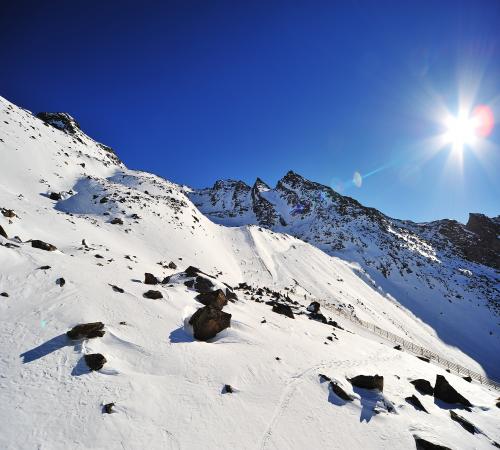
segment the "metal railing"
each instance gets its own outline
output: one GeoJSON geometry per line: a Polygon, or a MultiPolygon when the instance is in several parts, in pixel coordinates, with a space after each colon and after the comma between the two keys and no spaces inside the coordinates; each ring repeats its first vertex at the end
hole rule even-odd
{"type": "Polygon", "coordinates": [[[347,311],[323,300],[318,300],[321,306],[329,311],[342,316],[346,318],[350,321],[394,343],[399,344],[401,348],[420,357],[423,357],[436,364],[463,377],[467,376],[486,386],[491,387],[500,391],[500,383],[465,367],[448,360],[437,354],[429,350],[379,327],[376,325],[358,318],[353,311],[347,311]]]}

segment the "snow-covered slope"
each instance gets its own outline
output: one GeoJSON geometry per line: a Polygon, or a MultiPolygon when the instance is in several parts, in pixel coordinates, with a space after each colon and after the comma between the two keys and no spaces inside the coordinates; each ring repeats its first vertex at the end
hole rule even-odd
{"type": "MultiPolygon", "coordinates": [[[[311,320],[306,308],[312,300],[322,299],[481,373],[486,363],[449,344],[453,336],[439,334],[399,298],[393,299],[358,263],[344,261],[290,235],[255,226],[227,227],[213,223],[192,203],[182,187],[151,174],[127,169],[111,149],[88,138],[69,115],[47,114],[40,119],[0,97],[0,224],[9,238],[0,236],[0,292],[9,296],[0,296],[0,448],[83,449],[326,448],[415,448],[414,435],[453,448],[488,448],[499,439],[497,393],[398,350],[346,320],[323,313],[343,328],[311,320]],[[233,287],[238,298],[223,308],[232,315],[230,327],[208,342],[195,341],[188,319],[201,306],[183,271],[189,266],[199,267],[217,287],[233,287]],[[440,373],[475,406],[458,412],[482,431],[472,435],[450,418],[449,406],[419,394],[408,381],[424,377],[432,382],[440,373]],[[103,321],[105,336],[83,341],[70,341],[64,333],[78,323],[103,321]],[[384,393],[352,387],[345,377],[377,374],[384,375],[384,393]],[[322,373],[336,380],[354,400],[344,403],[319,377],[322,373]],[[101,370],[89,372],[83,356],[101,352],[108,361],[101,370]],[[275,313],[266,301],[274,300],[293,306],[294,319],[275,313]],[[415,393],[430,414],[419,411],[404,400],[415,393]],[[56,245],[55,252],[32,247],[32,238],[56,245]],[[165,281],[152,287],[143,283],[146,271],[165,281]],[[163,298],[155,300],[142,296],[150,288],[159,291],[163,298]],[[102,414],[102,405],[114,402],[114,414],[102,414]],[[233,386],[232,394],[225,391],[224,384],[233,386]]],[[[484,307],[469,310],[484,328],[492,322],[484,307]]],[[[258,222],[274,220],[266,211],[267,202],[258,200],[263,209],[258,222]]],[[[270,189],[265,201],[273,201],[270,189]]],[[[269,189],[262,183],[259,193],[269,189]]]]}
{"type": "Polygon", "coordinates": [[[307,180],[293,172],[288,172],[272,189],[258,178],[252,188],[239,180],[216,181],[213,187],[196,191],[188,190],[188,194],[198,208],[215,222],[226,225],[257,224],[279,232],[288,233],[314,245],[331,255],[356,263],[374,281],[375,285],[413,313],[419,319],[433,328],[442,340],[477,359],[491,376],[500,377],[500,277],[500,219],[472,213],[467,227],[455,221],[447,220],[421,224],[393,219],[372,208],[366,208],[351,198],[343,196],[326,186],[307,180]]]}

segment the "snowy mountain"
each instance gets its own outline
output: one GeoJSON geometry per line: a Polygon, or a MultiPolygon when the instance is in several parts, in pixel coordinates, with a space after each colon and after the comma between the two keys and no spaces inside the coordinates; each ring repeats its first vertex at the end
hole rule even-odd
{"type": "Polygon", "coordinates": [[[362,273],[393,299],[411,311],[420,319],[432,327],[444,341],[459,348],[479,361],[490,375],[500,377],[500,287],[500,217],[490,218],[480,214],[471,214],[466,226],[450,219],[421,224],[390,218],[375,209],[365,207],[352,198],[340,195],[331,188],[308,180],[290,170],[272,189],[258,177],[252,188],[241,181],[229,180],[216,182],[212,188],[188,191],[190,198],[200,210],[215,222],[228,226],[255,224],[275,231],[292,235],[319,248],[328,254],[358,264],[362,273]]]}
{"type": "Polygon", "coordinates": [[[466,253],[468,241],[490,239],[493,221],[477,215],[467,227],[454,223],[415,224],[394,220],[290,172],[273,190],[260,180],[252,187],[238,181],[218,182],[211,190],[195,191],[148,173],[127,169],[112,149],[89,138],[71,116],[61,113],[32,114],[0,97],[0,404],[0,448],[84,449],[329,448],[342,449],[433,448],[430,443],[451,448],[490,448],[500,441],[498,391],[419,358],[359,325],[357,317],[491,378],[499,374],[498,301],[498,275],[486,252],[466,253]],[[443,228],[460,236],[444,238],[443,228]]]}

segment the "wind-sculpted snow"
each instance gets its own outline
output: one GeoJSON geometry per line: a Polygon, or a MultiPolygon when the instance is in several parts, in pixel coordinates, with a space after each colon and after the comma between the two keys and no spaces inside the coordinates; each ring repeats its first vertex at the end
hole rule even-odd
{"type": "Polygon", "coordinates": [[[0,97],[0,224],[8,237],[0,236],[0,448],[12,449],[206,449],[415,448],[415,436],[451,448],[491,448],[492,441],[500,442],[500,409],[495,406],[499,394],[398,350],[350,321],[325,310],[315,317],[306,307],[318,298],[483,374],[495,365],[497,330],[483,342],[485,350],[477,355],[456,343],[488,330],[496,323],[483,298],[467,301],[479,292],[470,282],[485,286],[482,277],[493,279],[491,269],[456,258],[454,278],[449,278],[450,247],[437,248],[434,228],[394,221],[330,190],[291,174],[277,191],[259,180],[253,188],[236,181],[221,183],[216,191],[197,193],[149,173],[129,170],[102,145],[85,135],[70,116],[43,116],[48,120],[68,119],[72,128],[56,121],[49,125],[0,97]],[[229,299],[223,311],[231,316],[231,326],[205,342],[195,340],[189,320],[202,305],[197,299],[197,283],[222,290],[229,299]],[[472,435],[449,418],[449,407],[419,394],[409,381],[423,378],[433,383],[437,374],[444,375],[451,385],[474,405],[458,413],[482,432],[472,435]],[[353,387],[346,379],[375,373],[384,377],[384,393],[353,387]],[[103,322],[98,338],[71,341],[65,333],[76,325],[103,322]],[[429,291],[422,288],[427,282],[444,294],[444,283],[464,298],[425,297],[429,291]],[[346,403],[318,375],[326,374],[353,400],[346,403]],[[90,371],[85,355],[101,355],[102,369],[90,371]],[[429,414],[417,410],[404,400],[415,393],[429,414]],[[207,201],[209,221],[190,200],[207,201]],[[307,198],[317,203],[288,205],[288,199],[307,198]],[[211,222],[219,220],[246,226],[226,227],[211,222]],[[389,268],[386,280],[377,268],[383,263],[389,268]],[[414,289],[425,298],[415,307],[414,289]],[[293,319],[275,311],[292,310],[293,319]],[[159,283],[145,284],[147,273],[159,283]],[[143,296],[152,289],[162,296],[143,296]],[[33,239],[48,244],[33,246],[33,239]],[[419,263],[431,271],[421,273],[419,263]]]}

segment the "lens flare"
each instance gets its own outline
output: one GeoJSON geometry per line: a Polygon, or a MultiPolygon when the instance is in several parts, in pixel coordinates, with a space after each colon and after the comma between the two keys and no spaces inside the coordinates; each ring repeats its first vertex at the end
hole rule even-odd
{"type": "Polygon", "coordinates": [[[352,181],[355,186],[359,188],[362,186],[362,175],[357,171],[353,174],[353,178],[352,181]]]}
{"type": "Polygon", "coordinates": [[[480,136],[484,138],[489,136],[493,130],[494,124],[494,117],[492,109],[486,105],[478,105],[473,111],[472,115],[475,119],[477,124],[476,129],[476,133],[480,136]]]}

